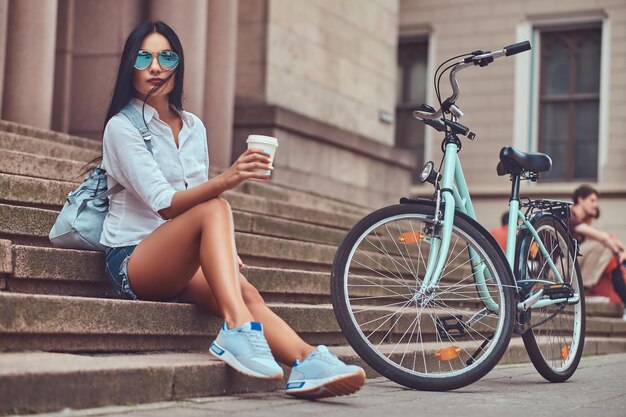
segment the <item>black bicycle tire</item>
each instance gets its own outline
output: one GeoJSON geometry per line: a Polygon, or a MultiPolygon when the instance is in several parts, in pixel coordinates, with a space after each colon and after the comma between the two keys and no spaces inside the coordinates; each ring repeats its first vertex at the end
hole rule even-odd
{"type": "MultiPolygon", "coordinates": [[[[569,245],[568,249],[575,260],[574,266],[577,278],[580,295],[581,311],[581,325],[577,347],[574,358],[568,367],[562,371],[558,371],[552,368],[546,361],[538,345],[532,329],[529,329],[521,335],[529,357],[535,368],[542,377],[551,382],[557,383],[564,382],[573,376],[579,364],[584,348],[586,321],[583,284],[579,264],[576,258],[576,249],[571,238],[564,225],[555,217],[551,214],[546,213],[531,220],[531,223],[536,230],[540,230],[544,223],[553,228],[569,245]]],[[[533,239],[531,235],[527,234],[521,238],[517,250],[517,269],[520,277],[526,276],[526,254],[533,239]]]]}
{"type": "Polygon", "coordinates": [[[427,391],[446,391],[461,388],[475,382],[487,374],[499,361],[507,349],[512,333],[515,314],[515,299],[512,273],[501,251],[495,247],[491,235],[475,221],[460,212],[456,212],[454,224],[468,234],[485,252],[490,257],[503,285],[503,293],[506,306],[502,334],[489,357],[478,366],[464,374],[445,378],[422,377],[403,372],[391,366],[378,356],[363,339],[350,318],[349,307],[345,303],[345,295],[343,279],[348,256],[357,239],[372,225],[386,218],[404,214],[420,214],[433,216],[435,210],[434,205],[423,203],[401,204],[385,207],[371,213],[358,222],[348,233],[338,248],[334,259],[331,277],[331,293],[334,312],[345,337],[358,355],[370,366],[381,375],[406,387],[427,391]]]}

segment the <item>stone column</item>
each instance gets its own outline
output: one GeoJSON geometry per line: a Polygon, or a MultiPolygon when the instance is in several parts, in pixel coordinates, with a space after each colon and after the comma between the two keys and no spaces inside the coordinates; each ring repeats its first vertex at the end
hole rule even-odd
{"type": "Polygon", "coordinates": [[[52,102],[54,82],[55,52],[57,13],[57,0],[10,0],[7,40],[3,103],[3,118],[13,121],[43,128],[50,128],[52,109],[52,102]]]}
{"type": "Polygon", "coordinates": [[[70,123],[73,51],[74,23],[74,18],[75,0],[58,0],[57,42],[56,47],[55,72],[53,103],[51,127],[54,131],[69,132],[70,123]]]}
{"type": "Polygon", "coordinates": [[[219,171],[229,167],[231,163],[231,157],[233,134],[233,119],[235,96],[235,81],[237,42],[238,0],[209,0],[209,7],[206,76],[206,86],[204,92],[204,109],[203,118],[207,131],[211,166],[219,171]]]}
{"type": "Polygon", "coordinates": [[[2,110],[4,78],[5,56],[6,41],[7,31],[8,0],[0,0],[0,120],[2,117],[2,110]]]}
{"type": "Polygon", "coordinates": [[[207,20],[208,4],[206,0],[189,0],[176,2],[169,0],[151,0],[149,4],[149,15],[151,20],[162,20],[171,27],[178,35],[182,44],[185,56],[184,93],[184,104],[185,109],[201,117],[203,110],[203,94],[205,82],[206,41],[207,20]]]}
{"type": "MultiPolygon", "coordinates": [[[[143,0],[73,0],[72,39],[67,40],[71,47],[71,77],[69,123],[69,133],[101,140],[104,119],[107,111],[116,78],[122,50],[125,41],[132,29],[140,22],[146,19],[146,7],[143,0]]],[[[61,6],[59,24],[64,20],[61,6]]]]}

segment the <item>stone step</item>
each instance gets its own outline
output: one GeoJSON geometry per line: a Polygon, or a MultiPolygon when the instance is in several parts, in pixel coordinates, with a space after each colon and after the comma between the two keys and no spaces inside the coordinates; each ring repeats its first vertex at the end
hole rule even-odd
{"type": "MultiPolygon", "coordinates": [[[[271,183],[259,181],[247,181],[240,186],[242,192],[260,197],[287,202],[301,206],[309,207],[310,206],[318,208],[325,211],[352,216],[362,217],[372,211],[373,209],[348,202],[331,198],[317,194],[313,191],[307,190],[301,190],[271,183]]],[[[398,196],[398,199],[403,196],[398,196]]]]}
{"type": "MultiPolygon", "coordinates": [[[[87,355],[38,352],[0,353],[0,413],[28,413],[56,411],[66,408],[78,409],[104,406],[145,403],[224,395],[246,392],[261,392],[282,389],[290,372],[289,368],[285,367],[285,378],[281,381],[265,381],[243,376],[213,358],[205,350],[197,352],[171,352],[144,354],[87,355]]],[[[600,355],[626,351],[626,339],[588,338],[585,345],[585,355],[600,355]]],[[[512,340],[500,364],[524,363],[529,361],[521,340],[517,338],[512,340]]],[[[336,346],[331,350],[347,363],[358,364],[364,367],[369,378],[380,376],[357,356],[350,346],[336,346]]],[[[537,373],[536,378],[538,383],[543,380],[537,373]]]]}
{"type": "Polygon", "coordinates": [[[212,357],[207,351],[190,353],[133,354],[98,356],[39,352],[17,353],[0,353],[0,415],[58,411],[66,408],[79,409],[114,405],[137,404],[196,397],[217,396],[239,393],[272,391],[285,385],[286,381],[269,381],[247,377],[238,373],[220,361],[212,357]]]}
{"type": "MultiPolygon", "coordinates": [[[[105,298],[119,298],[113,291],[104,275],[104,261],[103,256],[93,252],[83,251],[73,251],[15,245],[10,247],[0,241],[0,251],[10,251],[5,262],[7,266],[5,273],[3,289],[10,292],[49,295],[62,295],[105,298]]],[[[266,301],[309,303],[330,303],[329,286],[329,273],[288,269],[266,268],[254,266],[246,266],[242,273],[262,294],[266,301]]]]}
{"type": "Polygon", "coordinates": [[[27,137],[40,139],[55,143],[73,146],[91,150],[100,151],[102,147],[101,141],[84,138],[63,133],[12,122],[4,120],[0,120],[0,136],[5,132],[21,135],[27,137]]]}
{"type": "Polygon", "coordinates": [[[18,175],[28,177],[66,181],[80,183],[82,180],[81,171],[85,164],[84,162],[72,161],[64,159],[48,157],[44,156],[10,150],[0,149],[0,173],[18,175]]]}
{"type": "Polygon", "coordinates": [[[76,161],[87,162],[101,156],[101,150],[96,150],[74,145],[58,143],[58,142],[35,138],[14,133],[0,132],[0,149],[16,151],[44,156],[71,160],[76,161]]]}
{"type": "Polygon", "coordinates": [[[68,193],[76,188],[78,184],[64,181],[36,178],[0,173],[0,203],[17,206],[25,206],[39,208],[44,208],[57,211],[61,209],[66,200],[68,193]]]}
{"type": "MultiPolygon", "coordinates": [[[[221,320],[203,312],[194,305],[172,303],[98,299],[88,298],[22,294],[0,292],[0,351],[13,351],[36,350],[71,352],[122,352],[206,349],[218,332],[221,320]]],[[[269,303],[270,307],[307,341],[314,344],[337,345],[345,341],[335,320],[331,306],[277,303],[269,303]]]]}
{"type": "MultiPolygon", "coordinates": [[[[308,223],[344,229],[348,229],[358,221],[361,217],[331,213],[315,208],[311,208],[277,200],[271,200],[266,198],[245,194],[242,189],[224,192],[223,197],[228,200],[234,210],[245,212],[266,214],[277,217],[308,223]]],[[[65,202],[68,193],[76,188],[76,183],[54,180],[40,179],[8,174],[0,174],[0,202],[21,206],[28,206],[46,208],[59,211],[65,202]]]]}
{"type": "MultiPolygon", "coordinates": [[[[82,181],[85,162],[94,159],[89,157],[95,155],[92,151],[88,151],[80,160],[65,159],[61,156],[57,157],[48,156],[42,151],[32,153],[28,152],[25,146],[21,148],[14,146],[20,150],[0,148],[0,173],[10,174],[34,178],[49,179],[78,183],[82,181]]],[[[372,210],[366,208],[337,200],[327,197],[268,183],[263,183],[259,181],[248,181],[237,188],[239,192],[270,200],[278,201],[305,208],[312,208],[336,214],[342,216],[361,217],[372,210]]],[[[57,155],[65,155],[73,150],[57,151],[57,155]]]]}
{"type": "MultiPolygon", "coordinates": [[[[270,216],[240,212],[236,212],[234,216],[237,246],[240,253],[245,262],[261,266],[291,267],[309,264],[330,266],[337,247],[345,236],[346,231],[317,225],[311,225],[270,216]],[[265,243],[266,247],[260,247],[258,243],[265,243]]],[[[55,211],[43,209],[0,204],[0,239],[8,239],[17,244],[50,247],[48,234],[57,216],[55,211]]],[[[394,268],[387,256],[379,254],[361,255],[362,266],[374,269],[386,268],[389,270],[394,268]]],[[[461,258],[454,262],[463,262],[461,258]]],[[[460,268],[456,273],[463,273],[460,268]]]]}
{"type": "MultiPolygon", "coordinates": [[[[99,299],[78,297],[20,294],[0,292],[0,351],[13,351],[36,350],[71,352],[124,352],[204,349],[216,335],[221,321],[192,305],[172,303],[99,299]]],[[[267,303],[274,312],[282,318],[309,343],[334,345],[346,343],[338,325],[331,304],[316,305],[287,303],[267,303]]],[[[386,317],[400,310],[389,308],[380,308],[375,310],[370,309],[359,314],[365,332],[371,332],[370,337],[373,341],[385,338],[397,342],[406,334],[405,330],[414,320],[414,315],[406,311],[396,315],[397,319],[380,322],[381,317],[386,317]]],[[[602,337],[626,337],[626,322],[620,319],[587,317],[587,335],[602,337]]],[[[422,324],[421,333],[425,341],[436,339],[434,324],[422,324]]]]}
{"type": "MultiPolygon", "coordinates": [[[[4,249],[8,254],[4,263],[8,265],[5,272],[4,283],[0,282],[0,287],[10,292],[49,295],[62,295],[104,298],[119,298],[104,277],[103,259],[92,252],[82,251],[69,251],[16,245],[11,247],[9,241],[0,241],[0,250],[4,249]],[[73,260],[64,255],[72,252],[73,260]],[[85,266],[76,268],[77,262],[85,266]]],[[[261,293],[267,302],[299,303],[310,304],[330,303],[330,275],[327,271],[315,272],[294,269],[268,268],[247,265],[243,272],[246,277],[261,293]]],[[[620,304],[587,304],[587,316],[622,317],[624,309],[620,304]]],[[[369,297],[373,295],[386,295],[385,290],[373,288],[352,288],[351,297],[369,297]]],[[[0,266],[2,257],[0,254],[0,266]]]]}
{"type": "Polygon", "coordinates": [[[623,305],[606,302],[602,303],[586,303],[585,307],[587,316],[599,316],[621,318],[624,316],[625,309],[623,305]]]}
{"type": "MultiPolygon", "coordinates": [[[[241,212],[234,210],[235,229],[238,234],[245,233],[291,240],[296,247],[301,244],[312,243],[332,246],[334,250],[345,237],[347,230],[283,219],[272,214],[267,216],[256,213],[241,212]]],[[[0,204],[0,239],[9,239],[19,244],[24,244],[50,247],[51,244],[48,239],[48,234],[57,216],[57,211],[38,208],[8,205],[0,204]]],[[[379,253],[360,254],[360,265],[375,269],[386,268],[393,271],[394,267],[389,258],[379,253]]],[[[280,252],[276,252],[273,256],[283,258],[280,252]]],[[[251,256],[256,255],[255,251],[250,253],[251,256]]],[[[236,196],[235,201],[242,199],[236,196]]],[[[461,258],[454,262],[462,262],[461,258]]],[[[398,262],[404,262],[399,257],[398,262]]],[[[239,200],[236,205],[242,204],[239,200]]],[[[327,246],[323,250],[328,251],[327,246]]],[[[347,224],[349,219],[345,218],[347,224]]]]}
{"type": "MultiPolygon", "coordinates": [[[[288,220],[273,216],[241,212],[234,210],[234,223],[237,234],[244,233],[293,240],[295,244],[310,242],[328,245],[338,246],[346,234],[346,230],[288,220]]],[[[40,246],[51,246],[48,235],[58,215],[56,211],[38,208],[0,204],[0,239],[9,239],[17,243],[28,244],[40,246]]]]}

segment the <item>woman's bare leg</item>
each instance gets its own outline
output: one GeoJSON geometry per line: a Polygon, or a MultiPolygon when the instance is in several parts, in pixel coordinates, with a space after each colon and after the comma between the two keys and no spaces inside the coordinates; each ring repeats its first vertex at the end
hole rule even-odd
{"type": "Polygon", "coordinates": [[[142,299],[155,300],[164,300],[172,297],[184,289],[200,268],[214,298],[208,301],[214,311],[219,311],[230,329],[255,319],[243,300],[238,272],[232,215],[230,207],[224,199],[216,198],[193,208],[162,225],[140,242],[131,256],[128,266],[128,276],[134,292],[142,299]]]}
{"type": "MultiPolygon", "coordinates": [[[[296,359],[300,361],[316,349],[303,341],[288,324],[269,309],[256,288],[241,275],[240,276],[243,299],[254,317],[255,321],[262,322],[265,336],[272,351],[273,356],[280,362],[291,367],[296,359]]],[[[201,269],[199,269],[181,295],[181,301],[193,303],[212,314],[216,314],[211,301],[214,297],[201,269]]]]}
{"type": "Polygon", "coordinates": [[[286,365],[293,366],[295,360],[301,361],[316,349],[305,342],[300,337],[285,321],[269,309],[258,290],[241,275],[241,282],[243,297],[248,308],[253,315],[256,321],[261,322],[264,327],[264,332],[269,345],[275,358],[286,365]]]}

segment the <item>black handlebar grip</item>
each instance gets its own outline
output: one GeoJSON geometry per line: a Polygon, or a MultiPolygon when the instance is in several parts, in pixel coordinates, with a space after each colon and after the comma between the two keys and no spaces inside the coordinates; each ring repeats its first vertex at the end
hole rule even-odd
{"type": "Polygon", "coordinates": [[[531,45],[529,41],[527,40],[522,42],[521,42],[507,46],[503,49],[505,49],[505,55],[508,56],[517,54],[531,49],[531,45]]]}

